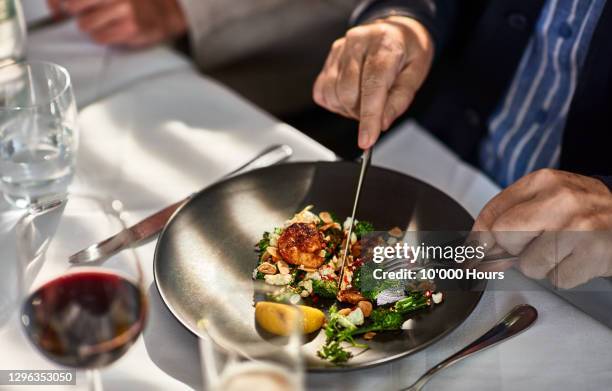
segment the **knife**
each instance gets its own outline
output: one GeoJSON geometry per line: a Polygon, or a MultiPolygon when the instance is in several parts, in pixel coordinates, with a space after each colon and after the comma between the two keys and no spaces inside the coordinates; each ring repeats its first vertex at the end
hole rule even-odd
{"type": "MultiPolygon", "coordinates": [[[[74,254],[69,257],[69,262],[73,264],[80,264],[98,261],[105,259],[132,245],[142,242],[152,237],[162,229],[177,209],[194,197],[198,193],[193,193],[187,197],[149,216],[132,226],[123,230],[116,234],[96,244],[90,246],[74,254]]],[[[284,144],[269,147],[245,164],[233,171],[225,175],[222,179],[227,179],[242,173],[256,169],[274,165],[285,161],[291,157],[293,153],[292,148],[284,144]]]]}
{"type": "Polygon", "coordinates": [[[358,207],[360,196],[362,191],[362,187],[366,172],[371,162],[371,158],[372,148],[365,150],[362,156],[361,165],[353,206],[346,242],[340,265],[340,277],[338,281],[338,295],[341,292],[342,284],[345,268],[345,263],[351,244],[351,236],[354,228],[356,212],[358,207]]]}

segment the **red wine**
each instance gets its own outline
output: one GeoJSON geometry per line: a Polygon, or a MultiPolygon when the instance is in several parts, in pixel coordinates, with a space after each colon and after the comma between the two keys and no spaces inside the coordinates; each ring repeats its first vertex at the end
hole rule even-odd
{"type": "Polygon", "coordinates": [[[78,368],[94,368],[109,365],[123,355],[138,337],[144,325],[146,316],[146,299],[138,287],[121,276],[105,272],[90,271],[69,274],[49,282],[33,293],[24,304],[22,315],[22,323],[30,340],[48,358],[61,365],[78,368]]]}

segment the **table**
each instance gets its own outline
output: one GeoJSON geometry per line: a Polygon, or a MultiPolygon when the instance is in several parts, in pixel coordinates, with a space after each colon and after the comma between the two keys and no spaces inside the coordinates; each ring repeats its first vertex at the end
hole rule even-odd
{"type": "MultiPolygon", "coordinates": [[[[137,52],[124,52],[96,47],[75,31],[74,25],[66,24],[33,34],[30,39],[30,56],[50,60],[66,66],[72,74],[80,107],[81,144],[75,191],[105,191],[125,203],[128,222],[133,222],[215,180],[273,142],[287,143],[295,149],[295,160],[334,160],[333,153],[289,126],[272,118],[212,81],[199,76],[184,58],[163,47],[137,52]]],[[[506,274],[516,288],[512,291],[496,290],[493,283],[469,319],[455,331],[426,350],[391,364],[349,374],[308,376],[309,389],[395,390],[412,382],[429,367],[463,346],[486,330],[515,304],[526,302],[535,306],[540,312],[538,323],[526,333],[443,372],[432,380],[429,389],[481,390],[548,389],[606,389],[612,381],[612,331],[538,285],[515,272],[506,274]]],[[[149,324],[143,336],[125,356],[102,374],[106,390],[174,390],[201,388],[198,351],[195,337],[182,328],[164,307],[153,285],[151,266],[154,242],[138,248],[147,276],[151,308],[149,324]]],[[[476,170],[465,165],[414,123],[401,124],[402,129],[377,147],[373,163],[414,175],[454,196],[473,216],[499,189],[476,170]]],[[[0,369],[54,368],[29,348],[15,321],[0,332],[0,369]]],[[[3,264],[16,256],[12,239],[19,212],[0,204],[0,238],[3,264]]],[[[57,233],[76,247],[86,244],[95,233],[95,216],[74,216],[90,231],[57,233]]],[[[85,389],[80,377],[78,389],[85,389]]]]}

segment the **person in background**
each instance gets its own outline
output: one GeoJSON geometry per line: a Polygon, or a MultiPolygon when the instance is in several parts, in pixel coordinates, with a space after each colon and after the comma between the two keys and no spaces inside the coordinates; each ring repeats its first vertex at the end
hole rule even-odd
{"type": "Polygon", "coordinates": [[[612,2],[604,0],[478,0],[469,2],[446,0],[368,0],[359,5],[352,19],[352,28],[332,45],[327,61],[314,86],[313,97],[318,104],[334,112],[359,121],[358,145],[363,149],[371,148],[383,132],[410,108],[419,121],[467,161],[479,167],[505,189],[485,206],[475,222],[473,231],[491,231],[498,246],[520,257],[518,267],[527,276],[538,279],[548,277],[558,287],[571,288],[599,276],[612,276],[612,247],[606,235],[577,235],[561,244],[558,254],[547,250],[545,231],[612,231],[612,39],[612,2]],[[505,231],[523,231],[525,235],[501,235],[505,231]]]}
{"type": "Polygon", "coordinates": [[[264,109],[276,115],[291,114],[311,105],[311,85],[325,59],[329,44],[346,29],[346,22],[358,0],[98,0],[47,0],[50,8],[57,15],[76,17],[79,28],[96,43],[128,48],[140,48],[187,37],[192,56],[201,70],[237,91],[264,109]]]}

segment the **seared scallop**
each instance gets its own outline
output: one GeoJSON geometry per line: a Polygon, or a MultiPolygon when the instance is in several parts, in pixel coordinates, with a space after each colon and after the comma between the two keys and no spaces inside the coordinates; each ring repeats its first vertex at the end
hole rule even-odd
{"type": "Polygon", "coordinates": [[[322,235],[317,229],[316,225],[312,223],[294,223],[285,229],[278,239],[278,247],[281,257],[288,263],[315,269],[322,265],[325,259],[321,255],[321,251],[323,247],[323,239],[322,235]]]}

